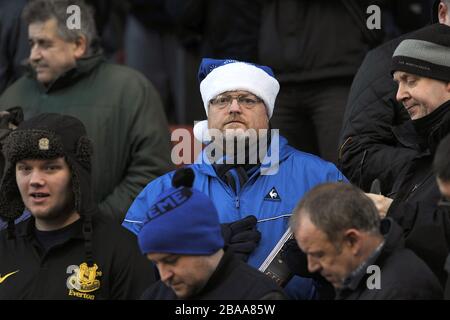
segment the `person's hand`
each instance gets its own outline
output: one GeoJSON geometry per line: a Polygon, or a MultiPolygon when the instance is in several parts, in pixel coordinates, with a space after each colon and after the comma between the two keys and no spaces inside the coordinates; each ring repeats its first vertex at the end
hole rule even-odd
{"type": "Polygon", "coordinates": [[[282,250],[281,255],[282,259],[287,265],[291,271],[293,273],[299,276],[304,277],[312,277],[312,275],[308,269],[308,263],[306,254],[300,249],[295,239],[290,239],[284,244],[282,250]]]}
{"type": "Polygon", "coordinates": [[[284,245],[281,254],[281,258],[287,265],[291,271],[293,273],[298,276],[306,278],[311,278],[315,281],[315,285],[318,293],[318,299],[323,300],[333,300],[335,296],[335,292],[333,286],[324,278],[323,278],[319,272],[311,273],[308,269],[308,261],[307,256],[299,247],[295,239],[289,239],[284,245]]]}
{"type": "Polygon", "coordinates": [[[239,220],[229,223],[221,224],[222,233],[225,243],[225,245],[231,249],[237,257],[244,261],[247,261],[249,256],[258,245],[260,241],[261,237],[261,233],[256,229],[257,220],[255,216],[251,215],[239,220]]]}
{"type": "Polygon", "coordinates": [[[371,193],[365,193],[373,202],[375,205],[378,211],[381,218],[385,217],[393,201],[393,199],[386,197],[385,196],[371,193]]]}

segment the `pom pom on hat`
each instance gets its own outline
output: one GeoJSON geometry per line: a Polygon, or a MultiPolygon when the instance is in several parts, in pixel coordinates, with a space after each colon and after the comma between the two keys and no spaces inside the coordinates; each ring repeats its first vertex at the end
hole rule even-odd
{"type": "Polygon", "coordinates": [[[160,195],[148,210],[147,215],[147,221],[141,230],[138,235],[138,242],[143,254],[152,253],[166,253],[188,255],[210,255],[224,247],[224,242],[216,208],[212,202],[206,195],[199,191],[189,187],[193,183],[195,176],[191,168],[179,169],[174,175],[172,182],[174,187],[167,190],[160,195]]]}

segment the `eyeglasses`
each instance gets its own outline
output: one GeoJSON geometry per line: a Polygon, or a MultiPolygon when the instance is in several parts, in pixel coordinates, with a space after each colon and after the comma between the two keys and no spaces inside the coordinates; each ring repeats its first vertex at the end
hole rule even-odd
{"type": "Polygon", "coordinates": [[[256,96],[246,95],[233,96],[231,95],[220,95],[209,101],[210,105],[216,108],[221,109],[228,107],[231,105],[233,100],[236,99],[239,106],[249,109],[253,108],[253,107],[262,102],[262,100],[256,96]]]}

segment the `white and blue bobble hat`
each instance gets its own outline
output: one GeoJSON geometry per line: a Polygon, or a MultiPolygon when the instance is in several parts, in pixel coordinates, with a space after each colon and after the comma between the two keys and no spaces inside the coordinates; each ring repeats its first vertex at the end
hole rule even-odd
{"type": "MultiPolygon", "coordinates": [[[[264,101],[269,119],[272,117],[276,98],[280,88],[279,84],[275,77],[273,72],[270,67],[253,64],[229,59],[223,60],[203,58],[199,68],[198,77],[200,84],[200,90],[206,114],[208,117],[208,109],[209,101],[218,95],[227,91],[242,90],[249,91],[264,101]]],[[[207,131],[208,128],[207,119],[196,123],[194,127],[194,135],[196,139],[203,142],[208,142],[210,138],[207,131]]]]}

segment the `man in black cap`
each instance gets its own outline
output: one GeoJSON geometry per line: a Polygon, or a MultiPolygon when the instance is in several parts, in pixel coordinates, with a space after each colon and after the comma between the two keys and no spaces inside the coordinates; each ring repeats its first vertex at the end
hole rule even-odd
{"type": "Polygon", "coordinates": [[[0,215],[4,221],[8,221],[8,229],[0,232],[0,299],[138,299],[144,288],[154,281],[151,264],[139,253],[136,239],[131,233],[98,215],[98,210],[91,194],[91,164],[92,146],[82,123],[74,117],[55,114],[42,114],[21,124],[4,140],[3,149],[6,160],[5,172],[0,185],[0,215]],[[15,225],[14,221],[26,208],[31,212],[32,218],[15,225]]]}
{"type": "MultiPolygon", "coordinates": [[[[365,191],[369,191],[372,181],[377,178],[381,181],[381,191],[385,194],[389,193],[398,175],[405,165],[420,152],[410,140],[405,138],[405,133],[411,128],[410,117],[402,105],[395,100],[397,86],[392,82],[390,72],[390,63],[393,52],[400,43],[410,35],[406,34],[390,41],[369,52],[366,56],[360,68],[353,81],[349,95],[340,138],[339,160],[342,171],[350,181],[365,191]]],[[[432,21],[450,26],[450,0],[436,0],[434,6],[432,14],[432,21]]]]}
{"type": "Polygon", "coordinates": [[[374,194],[368,194],[372,199],[377,207],[381,216],[391,217],[402,226],[406,237],[406,245],[425,261],[435,273],[443,284],[446,278],[443,266],[450,247],[450,218],[446,212],[441,210],[437,205],[440,195],[432,167],[433,158],[439,143],[450,131],[450,27],[442,24],[435,24],[412,33],[399,44],[394,53],[391,68],[394,80],[399,84],[396,98],[406,109],[411,119],[412,129],[402,138],[409,139],[416,144],[419,151],[418,155],[404,165],[404,170],[400,172],[391,192],[392,198],[374,194]]]}

